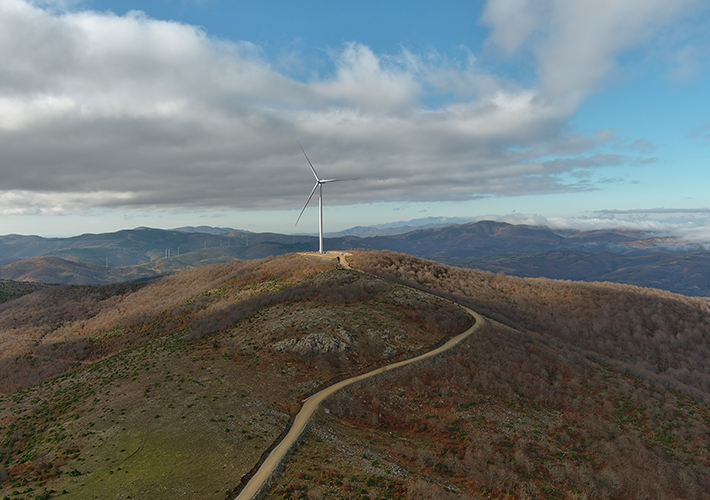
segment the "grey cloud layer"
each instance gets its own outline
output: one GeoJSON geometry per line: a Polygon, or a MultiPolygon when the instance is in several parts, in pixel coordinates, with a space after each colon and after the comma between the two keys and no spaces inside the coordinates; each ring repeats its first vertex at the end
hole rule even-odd
{"type": "MultiPolygon", "coordinates": [[[[564,175],[632,162],[636,159],[597,152],[613,135],[604,131],[590,136],[566,133],[565,122],[576,102],[603,78],[615,53],[646,35],[640,33],[602,44],[588,60],[595,68],[567,68],[570,54],[556,54],[552,49],[563,37],[573,37],[563,25],[538,44],[541,88],[525,88],[478,70],[473,62],[463,66],[435,57],[422,57],[406,52],[392,56],[377,55],[364,45],[348,44],[337,54],[332,75],[306,82],[290,79],[273,68],[252,44],[217,41],[196,27],[151,19],[137,13],[121,16],[91,12],[55,14],[21,0],[4,0],[0,5],[0,171],[3,179],[0,213],[54,213],[97,206],[277,208],[299,208],[313,181],[295,141],[300,140],[323,177],[360,177],[357,187],[332,189],[331,203],[462,199],[492,195],[514,195],[591,189],[595,186],[564,175]],[[450,94],[459,97],[444,107],[430,110],[422,104],[429,93],[450,94]]],[[[512,52],[531,34],[546,29],[543,19],[505,21],[505,11],[527,1],[490,0],[485,20],[493,26],[491,41],[512,52]],[[519,40],[509,34],[520,28],[519,40]]],[[[625,0],[629,7],[639,4],[644,18],[659,23],[662,15],[679,14],[681,2],[625,0]]],[[[569,12],[568,2],[549,2],[557,17],[574,25],[580,12],[569,12]]],[[[612,12],[626,17],[628,8],[612,12]]],[[[599,20],[604,28],[613,24],[610,20],[599,20]]]]}

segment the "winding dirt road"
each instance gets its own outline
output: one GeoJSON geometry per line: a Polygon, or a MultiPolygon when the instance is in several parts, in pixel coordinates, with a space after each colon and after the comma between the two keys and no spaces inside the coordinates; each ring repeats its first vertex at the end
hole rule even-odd
{"type": "Polygon", "coordinates": [[[348,385],[391,370],[435,356],[454,347],[482,326],[484,318],[474,311],[468,308],[460,306],[475,318],[475,322],[473,326],[464,332],[453,338],[438,348],[416,357],[391,364],[366,373],[339,382],[317,393],[306,399],[300,411],[297,415],[290,430],[283,440],[277,445],[235,500],[251,500],[257,495],[289,451],[295,444],[307,425],[310,418],[322,401],[335,392],[348,385]]]}

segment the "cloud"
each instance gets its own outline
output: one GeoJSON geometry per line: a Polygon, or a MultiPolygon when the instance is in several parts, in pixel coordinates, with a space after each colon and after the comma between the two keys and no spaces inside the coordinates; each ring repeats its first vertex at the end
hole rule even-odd
{"type": "Polygon", "coordinates": [[[553,229],[571,229],[587,231],[602,230],[618,230],[639,231],[647,234],[648,238],[660,236],[672,236],[680,239],[673,249],[678,250],[678,244],[685,243],[690,251],[710,250],[710,209],[669,209],[661,208],[648,210],[643,209],[635,210],[604,210],[586,216],[570,217],[547,217],[537,214],[514,213],[502,215],[488,215],[476,217],[475,220],[492,220],[514,224],[525,224],[535,226],[549,227],[553,229]]]}
{"type": "Polygon", "coordinates": [[[572,133],[566,124],[574,104],[591,91],[609,70],[616,54],[651,34],[652,27],[681,14],[685,1],[627,0],[592,9],[590,2],[543,2],[542,12],[532,2],[490,0],[483,20],[492,26],[491,40],[511,53],[532,38],[539,69],[539,83],[528,87],[481,69],[472,53],[455,62],[437,54],[380,54],[354,41],[332,52],[333,73],[303,81],[281,74],[252,43],[214,39],[197,26],[153,19],[136,10],[124,16],[72,9],[72,2],[31,3],[23,0],[4,0],[0,5],[0,165],[5,196],[0,198],[0,213],[54,213],[98,207],[279,209],[300,207],[313,181],[295,140],[300,140],[322,176],[361,178],[350,185],[331,185],[326,194],[331,203],[450,200],[596,189],[588,173],[606,167],[644,161],[633,156],[603,154],[596,150],[613,140],[613,132],[572,133]],[[546,14],[506,20],[505,13],[519,5],[523,11],[546,14]],[[445,105],[427,106],[429,97],[449,95],[445,105]],[[593,27],[581,26],[587,16],[593,27]],[[597,28],[601,40],[590,38],[597,28]]]}
{"type": "Polygon", "coordinates": [[[390,64],[378,57],[367,47],[352,42],[346,44],[344,49],[336,55],[336,72],[332,77],[324,81],[316,81],[311,86],[315,94],[322,99],[349,107],[355,107],[369,114],[389,114],[400,110],[406,112],[417,102],[421,86],[415,79],[416,69],[405,66],[401,63],[414,63],[413,58],[393,58],[390,64]]]}
{"type": "Polygon", "coordinates": [[[504,53],[509,55],[527,48],[535,59],[541,98],[547,99],[570,112],[589,94],[599,89],[604,80],[614,68],[616,57],[650,38],[662,27],[667,26],[685,15],[698,4],[698,0],[580,0],[572,2],[565,0],[489,0],[481,20],[492,28],[488,44],[502,48],[504,53]]]}
{"type": "Polygon", "coordinates": [[[650,153],[656,150],[656,145],[649,141],[645,139],[636,139],[628,146],[630,149],[638,151],[644,153],[650,153]]]}
{"type": "Polygon", "coordinates": [[[700,73],[703,67],[702,61],[706,58],[706,54],[702,54],[700,48],[693,46],[684,46],[675,52],[672,56],[672,66],[669,72],[670,79],[677,83],[686,83],[694,80],[700,73]]]}
{"type": "Polygon", "coordinates": [[[132,197],[132,193],[118,193],[114,191],[107,192],[97,191],[89,193],[73,192],[51,193],[15,191],[5,191],[0,193],[0,215],[60,215],[90,208],[97,208],[112,204],[121,204],[132,197]]]}
{"type": "Polygon", "coordinates": [[[616,210],[607,209],[599,211],[600,214],[611,215],[634,215],[679,214],[708,214],[710,217],[710,208],[693,208],[689,209],[679,208],[659,208],[647,209],[616,210]]]}

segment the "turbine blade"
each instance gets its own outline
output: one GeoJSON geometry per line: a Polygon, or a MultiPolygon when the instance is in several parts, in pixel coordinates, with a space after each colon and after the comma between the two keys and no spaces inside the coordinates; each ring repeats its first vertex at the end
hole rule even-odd
{"type": "Polygon", "coordinates": [[[308,162],[311,169],[316,180],[317,181],[319,182],[320,180],[312,164],[305,151],[301,145],[300,142],[296,141],[299,146],[301,149],[308,162]]]}
{"type": "Polygon", "coordinates": [[[357,180],[361,178],[347,178],[345,179],[329,179],[319,180],[320,183],[336,182],[340,181],[344,181],[357,180]]]}
{"type": "Polygon", "coordinates": [[[312,197],[316,190],[319,186],[319,182],[316,182],[300,214],[295,224],[296,226],[300,220],[300,219],[312,197]]]}

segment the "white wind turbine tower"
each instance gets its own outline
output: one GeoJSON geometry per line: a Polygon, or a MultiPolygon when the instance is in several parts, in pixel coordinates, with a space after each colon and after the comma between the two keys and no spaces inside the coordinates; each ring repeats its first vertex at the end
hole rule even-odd
{"type": "Polygon", "coordinates": [[[320,179],[301,144],[297,141],[298,144],[307,160],[311,170],[315,178],[316,182],[297,220],[295,225],[297,225],[317,188],[319,191],[319,253],[325,253],[323,249],[323,214],[322,191],[322,187],[325,183],[349,180],[355,180],[353,179],[320,179]]]}

